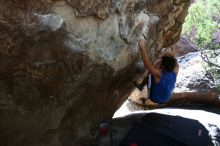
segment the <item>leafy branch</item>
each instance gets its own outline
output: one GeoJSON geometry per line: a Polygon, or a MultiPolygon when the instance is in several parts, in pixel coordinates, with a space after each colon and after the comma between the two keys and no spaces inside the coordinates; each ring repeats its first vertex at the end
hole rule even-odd
{"type": "Polygon", "coordinates": [[[201,54],[202,59],[207,63],[212,66],[214,66],[220,69],[220,65],[214,63],[210,61],[210,59],[205,51],[202,51],[201,54]]]}

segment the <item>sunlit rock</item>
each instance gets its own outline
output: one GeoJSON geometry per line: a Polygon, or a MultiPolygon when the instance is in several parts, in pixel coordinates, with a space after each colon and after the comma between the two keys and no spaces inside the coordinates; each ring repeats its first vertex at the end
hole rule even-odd
{"type": "Polygon", "coordinates": [[[191,91],[198,92],[213,92],[214,90],[213,88],[214,82],[211,76],[204,68],[204,62],[202,58],[201,57],[201,52],[193,52],[195,53],[190,53],[184,56],[178,58],[180,66],[179,72],[176,85],[175,92],[193,92],[191,91]]]}

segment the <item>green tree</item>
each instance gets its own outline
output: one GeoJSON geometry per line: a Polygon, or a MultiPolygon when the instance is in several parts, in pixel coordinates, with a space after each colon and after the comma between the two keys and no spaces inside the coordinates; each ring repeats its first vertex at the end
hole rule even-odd
{"type": "MultiPolygon", "coordinates": [[[[190,39],[191,42],[195,43],[198,47],[203,48],[211,42],[214,31],[216,31],[217,27],[217,22],[212,19],[212,15],[214,15],[214,12],[210,11],[215,9],[210,9],[215,6],[215,3],[209,1],[199,0],[199,1],[191,5],[188,16],[186,17],[185,22],[183,26],[183,32],[182,34],[186,36],[190,39]]],[[[219,1],[220,4],[220,0],[212,0],[215,1],[219,1]]]]}
{"type": "Polygon", "coordinates": [[[189,13],[185,20],[183,27],[182,35],[189,39],[189,41],[197,46],[199,50],[201,50],[202,57],[206,64],[204,65],[206,70],[211,74],[215,82],[216,87],[220,92],[220,45],[215,43],[213,40],[213,34],[220,26],[220,0],[197,0],[197,2],[191,5],[189,9],[189,13]]]}

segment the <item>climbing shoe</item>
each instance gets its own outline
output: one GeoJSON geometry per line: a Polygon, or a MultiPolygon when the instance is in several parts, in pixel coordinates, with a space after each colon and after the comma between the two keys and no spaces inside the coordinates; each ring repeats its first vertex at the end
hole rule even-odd
{"type": "Polygon", "coordinates": [[[143,90],[143,86],[142,88],[141,84],[139,84],[135,81],[133,81],[134,86],[137,88],[141,91],[143,90]]]}
{"type": "Polygon", "coordinates": [[[145,97],[142,97],[138,99],[141,100],[144,105],[146,101],[146,98],[145,97]]]}

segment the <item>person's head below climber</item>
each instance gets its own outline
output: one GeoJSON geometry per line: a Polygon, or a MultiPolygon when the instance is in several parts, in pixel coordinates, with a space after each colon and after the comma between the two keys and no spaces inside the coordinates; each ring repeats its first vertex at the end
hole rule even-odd
{"type": "Polygon", "coordinates": [[[169,72],[173,71],[176,65],[176,58],[170,55],[166,55],[162,57],[161,64],[162,68],[166,71],[169,72]]]}

